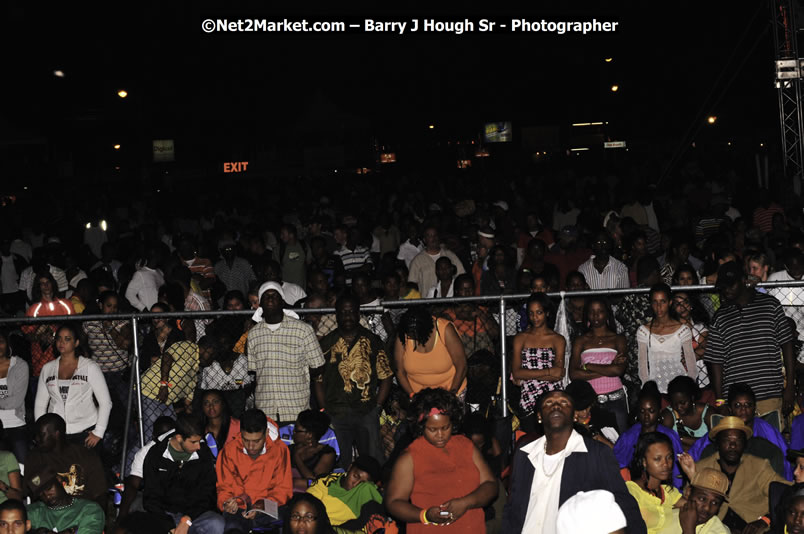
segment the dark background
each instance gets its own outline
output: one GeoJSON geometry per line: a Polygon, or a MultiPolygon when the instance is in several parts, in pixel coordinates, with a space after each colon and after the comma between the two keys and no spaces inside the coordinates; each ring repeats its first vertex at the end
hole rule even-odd
{"type": "Polygon", "coordinates": [[[249,160],[251,172],[262,176],[323,175],[337,168],[377,167],[377,155],[384,150],[397,152],[399,165],[421,170],[454,167],[455,158],[471,157],[485,121],[512,120],[516,137],[511,145],[489,147],[493,155],[482,165],[521,169],[538,163],[532,152],[541,145],[559,165],[579,139],[571,122],[608,121],[607,127],[595,129],[594,149],[581,157],[590,165],[626,158],[646,168],[652,182],[675,170],[693,150],[708,149],[718,160],[718,169],[753,164],[753,154],[768,151],[772,168],[780,165],[777,98],[773,83],[773,52],[769,4],[685,3],[662,6],[614,3],[589,9],[548,2],[531,11],[497,9],[434,11],[403,9],[304,10],[288,6],[254,8],[129,4],[83,10],[73,5],[3,4],[0,14],[6,23],[5,104],[0,112],[0,152],[5,189],[51,184],[115,181],[152,184],[155,173],[219,180],[223,162],[249,160]],[[581,36],[520,34],[409,35],[323,34],[204,34],[199,27],[206,17],[233,19],[237,16],[333,20],[436,18],[596,18],[621,22],[617,33],[581,36]],[[151,164],[151,140],[175,139],[176,163],[151,164]],[[601,150],[600,139],[627,140],[629,153],[601,150]],[[550,133],[523,142],[522,128],[539,127],[550,133]],[[715,125],[707,126],[704,119],[709,114],[719,117],[715,125]],[[116,95],[121,87],[130,93],[125,100],[116,95]],[[54,68],[65,71],[64,79],[52,75],[54,68]]]}

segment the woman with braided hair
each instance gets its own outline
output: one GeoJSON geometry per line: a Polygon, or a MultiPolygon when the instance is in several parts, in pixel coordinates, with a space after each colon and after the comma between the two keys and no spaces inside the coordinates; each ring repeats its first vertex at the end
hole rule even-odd
{"type": "Polygon", "coordinates": [[[401,317],[394,351],[397,379],[403,390],[410,396],[425,388],[442,388],[458,396],[462,401],[465,396],[467,366],[465,353],[459,336],[454,326],[448,320],[434,318],[426,306],[414,306],[401,317]]]}

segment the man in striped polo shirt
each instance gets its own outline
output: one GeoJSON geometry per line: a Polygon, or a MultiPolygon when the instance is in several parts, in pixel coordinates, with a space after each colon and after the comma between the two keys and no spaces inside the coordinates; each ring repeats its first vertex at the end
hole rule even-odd
{"type": "Polygon", "coordinates": [[[760,293],[745,285],[745,275],[737,262],[727,262],[718,269],[716,288],[720,291],[723,304],[714,316],[708,334],[705,360],[711,367],[711,379],[717,399],[722,399],[732,384],[742,382],[749,384],[756,395],[756,412],[762,414],[775,410],[783,410],[786,414],[792,409],[795,390],[795,382],[793,348],[793,331],[778,300],[770,295],[760,293]],[[785,386],[782,370],[782,362],[788,379],[785,386]]]}

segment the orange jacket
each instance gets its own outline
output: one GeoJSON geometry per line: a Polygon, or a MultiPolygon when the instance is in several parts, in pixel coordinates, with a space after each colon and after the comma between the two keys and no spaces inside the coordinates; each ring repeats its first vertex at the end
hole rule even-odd
{"type": "Polygon", "coordinates": [[[223,509],[223,503],[231,498],[240,496],[244,494],[248,495],[253,503],[260,499],[270,499],[283,506],[292,496],[292,477],[289,448],[279,439],[278,427],[269,419],[267,436],[265,446],[266,452],[253,461],[245,452],[241,434],[237,435],[233,441],[228,442],[218,456],[216,464],[217,482],[217,502],[219,509],[223,509]]]}

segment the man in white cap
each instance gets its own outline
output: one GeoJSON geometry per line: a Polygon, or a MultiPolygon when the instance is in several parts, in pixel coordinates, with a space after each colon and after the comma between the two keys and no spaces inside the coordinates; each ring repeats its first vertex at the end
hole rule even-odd
{"type": "MultiPolygon", "coordinates": [[[[256,373],[256,388],[255,395],[256,407],[282,423],[295,421],[299,412],[309,408],[311,371],[315,377],[321,373],[325,361],[315,333],[310,325],[298,319],[297,314],[283,310],[284,296],[282,288],[277,282],[266,282],[258,290],[260,306],[252,318],[257,324],[249,331],[247,345],[249,371],[256,373]]],[[[324,396],[321,382],[316,382],[316,388],[322,388],[320,396],[324,396]]]]}

